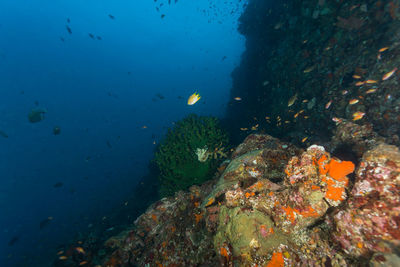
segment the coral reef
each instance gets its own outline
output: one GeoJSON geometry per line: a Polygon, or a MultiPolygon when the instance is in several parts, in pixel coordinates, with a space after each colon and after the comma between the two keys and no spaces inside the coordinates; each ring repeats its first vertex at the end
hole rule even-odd
{"type": "Polygon", "coordinates": [[[262,0],[250,0],[239,20],[239,31],[246,37],[246,50],[243,54],[241,63],[232,74],[233,80],[232,99],[238,95],[247,97],[238,105],[233,99],[228,108],[227,118],[232,128],[232,140],[238,142],[251,131],[239,131],[239,129],[250,129],[252,125],[257,124],[259,130],[263,130],[267,133],[301,145],[302,140],[307,137],[307,141],[303,141],[306,146],[316,142],[327,142],[335,129],[334,122],[339,118],[350,120],[357,119],[356,123],[367,123],[390,144],[400,145],[399,73],[400,59],[400,10],[398,1],[372,1],[368,0],[356,1],[306,1],[296,0],[276,2],[270,2],[262,0]],[[295,95],[298,99],[290,99],[295,95]]]}
{"type": "Polygon", "coordinates": [[[334,135],[330,143],[330,146],[332,151],[341,147],[346,146],[350,150],[358,157],[360,158],[366,151],[371,149],[381,143],[385,142],[386,139],[376,134],[373,130],[371,124],[366,124],[360,125],[344,119],[341,123],[339,123],[335,131],[334,130],[334,135]]]}
{"type": "Polygon", "coordinates": [[[311,145],[305,150],[267,135],[257,134],[249,135],[233,152],[229,161],[224,161],[212,179],[201,185],[191,186],[188,191],[179,191],[152,204],[133,224],[119,234],[108,239],[100,249],[103,256],[92,259],[92,263],[101,261],[101,266],[332,266],[395,266],[399,264],[398,247],[400,240],[400,152],[397,147],[385,144],[383,138],[374,133],[368,125],[359,126],[344,120],[327,146],[332,149],[350,144],[357,149],[349,151],[357,155],[355,162],[342,160],[332,156],[322,145],[311,145]],[[353,128],[360,133],[354,135],[353,128]]]}
{"type": "Polygon", "coordinates": [[[218,160],[225,156],[223,151],[228,141],[227,135],[221,128],[217,119],[213,117],[203,117],[195,115],[190,115],[176,123],[173,129],[170,129],[155,154],[155,160],[160,172],[159,178],[160,184],[160,196],[166,196],[171,195],[176,191],[186,189],[194,184],[200,184],[212,176],[218,165],[218,160]]]}
{"type": "Polygon", "coordinates": [[[211,189],[211,183],[206,183],[200,187],[196,186],[192,186],[188,192],[177,192],[174,197],[164,198],[151,205],[146,212],[137,219],[132,227],[105,242],[105,246],[107,250],[113,251],[103,264],[103,266],[197,266],[202,263],[205,266],[213,266],[218,262],[218,258],[210,247],[212,240],[212,235],[208,232],[204,226],[204,211],[200,209],[200,202],[211,189]]]}
{"type": "Polygon", "coordinates": [[[346,209],[338,211],[333,217],[336,231],[333,236],[340,244],[346,253],[356,256],[371,256],[372,253],[377,252],[393,253],[395,249],[400,243],[400,153],[398,148],[390,145],[382,144],[364,154],[356,175],[356,181],[351,193],[351,197],[347,203],[346,209]]]}
{"type": "Polygon", "coordinates": [[[240,21],[239,30],[246,38],[246,50],[239,65],[233,73],[232,99],[240,96],[244,101],[232,100],[228,107],[228,117],[225,123],[230,126],[236,143],[240,143],[230,156],[225,151],[227,139],[215,118],[190,116],[175,125],[157,151],[155,160],[160,170],[161,194],[167,196],[149,207],[127,230],[109,239],[102,248],[105,254],[102,266],[390,266],[400,266],[400,153],[397,147],[400,143],[400,74],[400,1],[324,1],[294,0],[286,1],[249,0],[240,21]],[[280,137],[280,140],[266,134],[248,134],[257,130],[280,137]],[[216,168],[225,155],[230,157],[216,168]]]}
{"type": "MultiPolygon", "coordinates": [[[[213,226],[215,232],[214,245],[217,254],[224,247],[236,264],[245,265],[249,263],[264,265],[275,261],[279,258],[290,266],[299,261],[303,264],[308,264],[310,259],[318,257],[319,249],[309,247],[310,242],[330,251],[323,256],[334,260],[333,249],[309,228],[321,219],[326,213],[329,207],[336,207],[347,198],[345,191],[348,185],[346,175],[353,172],[355,166],[350,162],[342,162],[332,158],[321,146],[312,146],[300,155],[291,157],[284,171],[280,168],[274,171],[286,173],[285,178],[279,185],[267,179],[274,170],[261,168],[271,162],[271,158],[262,156],[269,154],[273,150],[268,142],[275,139],[264,135],[264,149],[251,151],[234,159],[227,168],[212,193],[205,199],[204,206],[211,210],[210,215],[215,217],[216,213],[212,206],[217,204],[213,199],[221,199],[218,203],[218,218],[217,227],[213,226]],[[247,163],[253,164],[260,170],[257,176],[251,175],[250,170],[243,166],[247,163]],[[302,249],[308,249],[310,254],[303,259],[304,255],[302,249]]],[[[246,139],[248,143],[241,144],[234,153],[239,153],[245,147],[254,147],[254,140],[260,140],[261,136],[250,136],[246,139]]],[[[282,145],[276,142],[271,146],[279,149],[281,154],[287,154],[288,145],[282,145]]],[[[300,154],[298,150],[289,154],[295,155],[300,154]]],[[[259,142],[256,147],[262,147],[259,142]]]]}

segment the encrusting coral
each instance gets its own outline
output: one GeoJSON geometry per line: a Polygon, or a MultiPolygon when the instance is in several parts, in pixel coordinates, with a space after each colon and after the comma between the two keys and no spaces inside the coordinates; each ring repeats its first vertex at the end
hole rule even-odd
{"type": "Polygon", "coordinates": [[[199,186],[192,186],[188,192],[176,192],[174,197],[164,198],[154,204],[137,220],[131,229],[109,240],[106,246],[114,252],[107,260],[117,262],[122,266],[136,265],[141,266],[193,266],[201,264],[212,266],[365,266],[370,262],[377,266],[384,261],[398,263],[396,247],[400,241],[400,185],[400,151],[395,147],[381,143],[368,146],[356,170],[356,162],[344,161],[332,156],[323,146],[315,145],[309,146],[305,151],[267,135],[255,134],[250,136],[233,152],[230,163],[224,162],[217,178],[199,186]]]}

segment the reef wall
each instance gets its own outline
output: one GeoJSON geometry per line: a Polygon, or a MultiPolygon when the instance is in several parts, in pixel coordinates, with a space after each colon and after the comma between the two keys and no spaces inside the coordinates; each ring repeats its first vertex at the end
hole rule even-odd
{"type": "Polygon", "coordinates": [[[400,119],[399,100],[399,73],[396,68],[400,66],[400,1],[375,1],[309,0],[277,1],[249,0],[249,4],[240,18],[239,32],[246,37],[246,50],[242,56],[242,61],[232,74],[233,84],[230,98],[241,97],[243,101],[232,100],[228,107],[227,124],[230,125],[233,139],[238,143],[252,130],[258,130],[299,143],[307,137],[306,142],[325,141],[331,134],[335,124],[343,118],[370,123],[376,132],[385,137],[389,137],[388,143],[399,144],[400,119]]]}

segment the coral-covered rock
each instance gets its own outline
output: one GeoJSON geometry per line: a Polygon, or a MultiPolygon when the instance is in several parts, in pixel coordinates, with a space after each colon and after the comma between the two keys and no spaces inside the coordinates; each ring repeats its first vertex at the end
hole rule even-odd
{"type": "Polygon", "coordinates": [[[385,139],[374,132],[370,124],[359,125],[355,123],[349,121],[343,120],[343,122],[339,123],[336,129],[333,137],[331,143],[331,151],[341,147],[345,146],[359,157],[360,157],[368,150],[385,141],[385,139]]]}
{"type": "Polygon", "coordinates": [[[146,266],[144,265],[155,266],[162,264],[168,266],[194,266],[201,263],[212,267],[217,260],[211,249],[212,245],[212,237],[206,227],[204,227],[204,211],[200,209],[200,201],[209,190],[210,186],[206,184],[201,187],[192,186],[189,192],[178,191],[174,197],[164,198],[150,206],[145,213],[138,218],[131,229],[123,232],[119,235],[108,240],[105,244],[106,248],[113,251],[103,264],[105,266],[146,266]]]}
{"type": "Polygon", "coordinates": [[[358,256],[368,256],[375,252],[393,252],[393,248],[399,244],[400,240],[400,153],[397,147],[382,144],[365,153],[359,168],[357,171],[356,181],[351,193],[347,208],[336,213],[333,219],[336,226],[336,231],[333,236],[339,243],[345,252],[351,255],[358,256]]]}
{"type": "MultiPolygon", "coordinates": [[[[250,146],[256,149],[236,157],[227,167],[211,194],[205,200],[203,205],[209,209],[214,206],[218,208],[218,223],[215,222],[215,212],[210,212],[205,215],[212,217],[212,230],[217,227],[214,239],[214,250],[227,262],[230,258],[234,262],[245,265],[251,263],[266,264],[281,260],[294,263],[289,259],[301,256],[304,264],[308,263],[316,251],[315,245],[309,257],[305,257],[301,248],[309,247],[309,242],[313,239],[313,245],[325,242],[316,234],[312,235],[308,227],[322,219],[329,207],[336,207],[346,199],[346,190],[348,186],[348,180],[346,176],[354,171],[354,163],[331,158],[322,146],[313,145],[300,155],[298,149],[291,149],[297,152],[288,160],[285,168],[274,164],[275,160],[268,155],[272,151],[276,154],[287,155],[286,146],[269,143],[268,148],[263,148],[258,140],[275,140],[257,135],[255,146],[250,146]],[[273,171],[278,172],[284,179],[277,183],[270,181],[269,176],[273,171]],[[279,166],[273,170],[264,167],[266,166],[279,166]],[[228,251],[231,257],[225,256],[228,251]]],[[[325,250],[333,251],[327,242],[324,246],[325,250]]]]}
{"type": "Polygon", "coordinates": [[[249,134],[245,139],[235,150],[231,156],[233,160],[238,157],[251,151],[263,149],[267,149],[273,155],[277,155],[277,153],[272,153],[275,151],[283,152],[284,149],[290,152],[296,152],[297,148],[290,143],[286,143],[280,142],[280,140],[269,135],[261,134],[249,134]]]}
{"type": "MultiPolygon", "coordinates": [[[[285,176],[284,170],[287,163],[290,158],[301,153],[302,150],[290,144],[282,143],[277,139],[267,135],[254,134],[246,138],[243,144],[239,145],[233,153],[232,160],[226,168],[209,198],[203,204],[203,206],[208,206],[215,202],[220,196],[224,196],[225,192],[232,189],[236,190],[238,187],[247,188],[257,182],[262,182],[257,185],[261,188],[267,188],[273,190],[277,190],[281,187],[275,182],[281,182],[285,176]]],[[[235,194],[236,200],[239,195],[229,192],[227,197],[232,201],[235,194]]]]}
{"type": "Polygon", "coordinates": [[[267,136],[257,135],[256,140],[269,140],[267,145],[257,141],[257,145],[232,159],[217,180],[203,185],[191,187],[188,193],[180,191],[173,197],[164,198],[154,204],[135,221],[134,225],[119,235],[109,239],[104,246],[108,256],[102,265],[109,266],[197,266],[353,266],[378,265],[384,262],[397,262],[396,249],[400,241],[400,196],[400,153],[396,147],[382,144],[365,153],[358,167],[354,184],[346,177],[355,170],[354,162],[340,160],[332,156],[321,146],[313,145],[303,152],[295,147],[283,146],[278,140],[267,136]],[[272,155],[282,154],[276,160],[272,155]],[[272,145],[272,139],[279,143],[272,145]]]}

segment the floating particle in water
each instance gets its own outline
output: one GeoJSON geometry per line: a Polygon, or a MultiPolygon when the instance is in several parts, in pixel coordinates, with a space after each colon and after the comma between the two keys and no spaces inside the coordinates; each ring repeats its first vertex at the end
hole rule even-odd
{"type": "Polygon", "coordinates": [[[54,126],[53,130],[53,134],[55,135],[59,135],[61,132],[61,130],[59,126],[54,126]]]}

